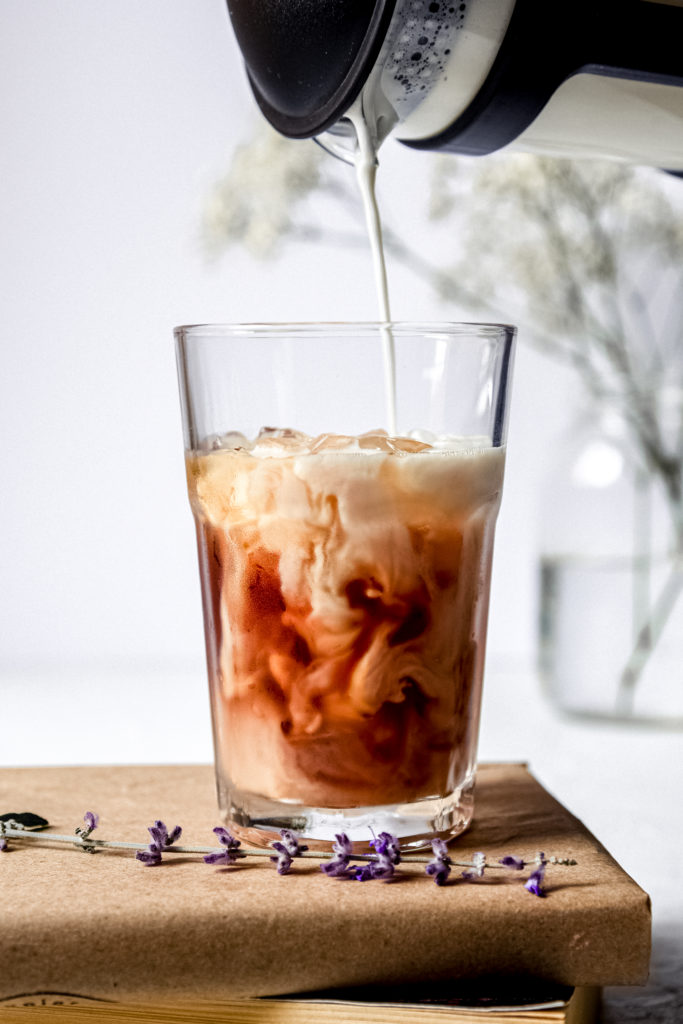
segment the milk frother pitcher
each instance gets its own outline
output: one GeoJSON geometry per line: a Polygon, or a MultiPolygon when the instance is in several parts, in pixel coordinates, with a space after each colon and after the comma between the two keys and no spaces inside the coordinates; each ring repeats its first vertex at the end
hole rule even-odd
{"type": "Polygon", "coordinates": [[[560,156],[608,157],[683,171],[683,0],[575,0],[570,4],[536,0],[258,0],[228,0],[228,9],[254,95],[265,116],[279,132],[292,138],[315,137],[344,157],[345,140],[354,136],[346,113],[360,97],[364,115],[378,144],[390,133],[410,147],[480,156],[505,147],[560,156]]]}

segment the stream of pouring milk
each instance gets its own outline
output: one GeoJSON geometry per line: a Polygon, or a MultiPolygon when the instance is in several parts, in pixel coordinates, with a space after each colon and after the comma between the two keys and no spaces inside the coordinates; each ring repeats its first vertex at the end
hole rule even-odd
{"type": "Polygon", "coordinates": [[[371,250],[376,290],[378,298],[383,344],[385,389],[389,434],[394,437],[397,431],[396,411],[395,349],[392,330],[387,277],[380,219],[375,190],[377,163],[376,154],[377,150],[362,108],[362,93],[346,114],[355,129],[357,145],[354,155],[355,172],[362,199],[371,250]]]}

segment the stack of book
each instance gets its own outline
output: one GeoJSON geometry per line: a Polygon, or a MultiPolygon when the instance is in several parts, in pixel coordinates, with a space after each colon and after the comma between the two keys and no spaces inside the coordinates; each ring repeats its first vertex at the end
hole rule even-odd
{"type": "Polygon", "coordinates": [[[32,811],[51,822],[39,842],[12,841],[0,856],[0,1024],[49,1019],[66,1024],[91,1017],[103,1021],[223,1022],[227,1024],[353,1023],[477,1024],[551,1021],[587,1024],[595,1019],[601,985],[641,985],[647,977],[650,948],[650,899],[575,817],[542,787],[523,765],[482,765],[477,776],[475,822],[453,846],[453,856],[466,861],[482,850],[491,863],[510,854],[530,862],[538,854],[577,861],[574,866],[547,865],[544,899],[528,893],[516,871],[487,871],[483,877],[466,883],[455,868],[447,885],[436,887],[419,864],[402,864],[392,880],[363,882],[324,876],[315,860],[296,860],[289,875],[279,876],[267,858],[241,860],[232,866],[206,865],[199,854],[170,853],[154,868],[138,862],[131,851],[101,851],[94,855],[49,841],[49,832],[72,834],[88,810],[100,815],[95,838],[148,842],[147,827],[157,820],[183,827],[182,845],[216,846],[217,817],[212,769],[207,766],[171,766],[8,769],[0,771],[0,813],[32,811]]]}

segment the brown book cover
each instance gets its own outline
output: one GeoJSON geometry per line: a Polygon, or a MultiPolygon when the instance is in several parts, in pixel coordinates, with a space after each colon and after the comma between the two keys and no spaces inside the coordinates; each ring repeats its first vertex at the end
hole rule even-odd
{"type": "MultiPolygon", "coordinates": [[[[424,874],[424,865],[404,864],[393,881],[358,882],[324,877],[316,860],[296,860],[289,875],[279,876],[267,858],[243,860],[230,867],[205,865],[199,855],[169,853],[157,867],[147,867],[126,850],[93,854],[44,842],[13,842],[0,857],[0,1000],[51,993],[130,1002],[218,1001],[379,983],[388,984],[500,975],[533,977],[571,986],[642,984],[647,977],[650,946],[650,899],[586,829],[520,765],[482,765],[477,774],[475,823],[453,846],[453,855],[466,860],[481,849],[491,861],[509,854],[531,860],[537,852],[578,861],[574,867],[548,865],[545,899],[530,895],[514,872],[491,872],[469,884],[452,872],[453,883],[439,888],[424,874]]],[[[218,822],[212,767],[204,766],[9,768],[0,772],[0,813],[31,811],[46,817],[55,833],[72,833],[88,810],[100,815],[96,838],[148,842],[147,827],[157,819],[183,827],[182,845],[217,845],[212,829],[218,822]]]]}

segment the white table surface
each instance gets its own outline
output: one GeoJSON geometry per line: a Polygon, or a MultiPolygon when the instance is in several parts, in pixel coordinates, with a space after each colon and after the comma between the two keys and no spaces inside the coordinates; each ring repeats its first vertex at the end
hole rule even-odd
{"type": "MultiPolygon", "coordinates": [[[[561,719],[545,701],[533,672],[490,666],[487,676],[479,748],[480,760],[528,762],[536,777],[592,830],[622,865],[653,898],[653,955],[650,983],[642,988],[609,989],[605,992],[604,1024],[650,1021],[660,1024],[682,1024],[683,1016],[683,732],[561,719]]],[[[199,664],[167,672],[157,667],[147,671],[82,669],[60,674],[7,672],[0,679],[0,765],[130,763],[193,763],[210,761],[212,756],[208,704],[203,670],[199,664]]]]}

